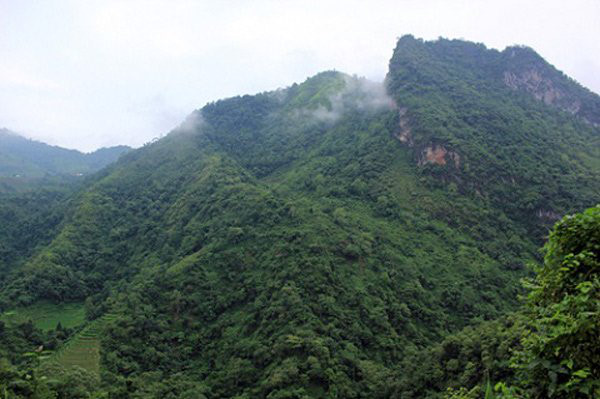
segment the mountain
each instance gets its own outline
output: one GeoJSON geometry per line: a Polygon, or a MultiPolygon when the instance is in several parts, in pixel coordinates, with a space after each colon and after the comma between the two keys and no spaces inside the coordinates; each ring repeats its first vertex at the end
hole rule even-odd
{"type": "MultiPolygon", "coordinates": [[[[75,192],[83,181],[82,175],[90,175],[116,160],[131,149],[125,146],[103,148],[88,154],[62,148],[27,139],[6,129],[0,129],[0,218],[2,225],[0,232],[0,272],[4,272],[15,265],[23,262],[40,246],[47,245],[52,239],[56,228],[62,220],[66,199],[75,192]]],[[[0,280],[7,277],[2,273],[0,280]]]]}
{"type": "MultiPolygon", "coordinates": [[[[101,345],[100,360],[87,370],[103,380],[85,389],[110,391],[115,397],[302,398],[404,397],[400,382],[409,358],[471,325],[496,319],[519,307],[520,279],[531,274],[523,265],[540,259],[538,249],[552,224],[563,215],[594,205],[600,195],[600,131],[596,124],[598,97],[557,71],[529,49],[509,48],[500,52],[457,39],[426,42],[407,35],[398,40],[384,85],[329,70],[282,90],[215,101],[192,113],[181,125],[164,138],[120,157],[51,209],[57,220],[43,231],[51,237],[8,266],[0,291],[2,309],[27,309],[43,302],[84,304],[93,333],[82,337],[101,345]],[[543,77],[544,84],[534,85],[532,76],[543,77]]],[[[40,344],[51,340],[62,349],[56,335],[31,334],[28,340],[40,344]]]]}
{"type": "Polygon", "coordinates": [[[125,146],[119,146],[100,149],[88,154],[55,146],[51,146],[41,142],[27,139],[6,129],[0,129],[0,178],[19,178],[24,179],[41,178],[47,176],[74,175],[86,175],[96,171],[115,161],[123,154],[131,149],[125,146]]]}
{"type": "Polygon", "coordinates": [[[418,163],[433,168],[431,172],[448,181],[454,179],[465,190],[478,193],[490,199],[511,216],[529,220],[530,225],[536,224],[531,218],[555,220],[569,208],[584,209],[597,198],[596,184],[599,154],[598,130],[587,122],[594,117],[584,113],[578,118],[570,118],[572,109],[558,107],[562,112],[549,113],[549,106],[558,106],[554,102],[540,101],[540,92],[532,92],[528,85],[518,85],[506,76],[520,76],[521,72],[514,72],[517,66],[535,75],[546,76],[546,87],[562,87],[547,98],[566,98],[572,96],[582,103],[581,109],[596,109],[600,97],[584,89],[551,67],[530,49],[508,48],[501,52],[487,50],[484,46],[456,40],[441,40],[434,42],[423,42],[408,36],[400,39],[391,61],[388,82],[391,91],[397,93],[396,100],[406,108],[405,122],[410,129],[403,132],[400,138],[413,148],[413,155],[418,163]],[[447,160],[452,161],[450,166],[440,170],[436,167],[447,160]]]}

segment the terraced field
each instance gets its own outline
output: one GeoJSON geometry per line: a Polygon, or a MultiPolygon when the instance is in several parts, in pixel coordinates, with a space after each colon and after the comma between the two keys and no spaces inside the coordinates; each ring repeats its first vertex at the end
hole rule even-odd
{"type": "Polygon", "coordinates": [[[68,341],[51,357],[47,360],[57,363],[66,368],[77,366],[81,367],[90,372],[98,374],[100,369],[100,334],[106,323],[116,317],[111,314],[106,314],[91,323],[68,341]]]}

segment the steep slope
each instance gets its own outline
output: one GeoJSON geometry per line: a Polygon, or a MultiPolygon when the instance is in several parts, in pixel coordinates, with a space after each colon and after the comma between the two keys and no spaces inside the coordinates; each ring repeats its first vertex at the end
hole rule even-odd
{"type": "Polygon", "coordinates": [[[10,269],[24,262],[38,249],[48,244],[55,236],[68,206],[68,200],[85,182],[86,177],[81,177],[96,171],[113,162],[122,154],[131,149],[123,146],[101,149],[89,154],[84,154],[74,150],[69,150],[26,139],[5,129],[0,129],[0,220],[2,224],[0,231],[0,280],[5,280],[10,269]]]}
{"type": "Polygon", "coordinates": [[[514,46],[506,48],[501,54],[503,66],[502,77],[505,84],[512,89],[524,91],[546,104],[551,105],[577,116],[596,127],[600,126],[600,97],[568,77],[549,64],[531,48],[514,46]]]}
{"type": "Polygon", "coordinates": [[[62,187],[47,187],[20,193],[6,193],[0,194],[0,220],[2,225],[0,229],[0,281],[4,281],[8,276],[9,270],[27,261],[32,254],[52,241],[58,231],[58,227],[66,211],[66,200],[73,191],[62,187]]]}
{"type": "MultiPolygon", "coordinates": [[[[399,139],[413,149],[413,157],[428,174],[437,176],[440,181],[455,183],[460,191],[469,195],[476,194],[491,201],[511,219],[521,219],[530,230],[541,221],[553,222],[567,211],[592,206],[598,197],[598,176],[600,153],[600,131],[582,119],[591,116],[573,117],[570,112],[553,112],[552,106],[536,100],[537,94],[513,89],[521,86],[507,85],[503,76],[532,70],[532,58],[540,64],[538,73],[548,77],[547,85],[559,86],[586,107],[595,107],[600,98],[569,80],[549,66],[530,49],[509,48],[501,53],[469,42],[441,40],[434,42],[425,42],[407,36],[400,39],[390,63],[390,70],[387,80],[392,95],[401,107],[403,128],[399,139]]],[[[535,234],[543,234],[544,230],[537,229],[535,234]]]]}
{"type": "Polygon", "coordinates": [[[62,301],[85,299],[89,316],[115,315],[102,338],[102,364],[114,394],[144,397],[389,397],[403,357],[475,321],[495,318],[516,306],[524,262],[534,259],[545,227],[558,215],[595,202],[600,194],[598,130],[577,116],[559,110],[504,84],[502,54],[471,43],[442,41],[427,43],[406,36],[398,42],[385,86],[327,71],[286,89],[209,103],[164,139],[127,154],[99,174],[73,198],[58,231],[46,248],[36,250],[1,287],[3,308],[47,299],[62,301]]]}

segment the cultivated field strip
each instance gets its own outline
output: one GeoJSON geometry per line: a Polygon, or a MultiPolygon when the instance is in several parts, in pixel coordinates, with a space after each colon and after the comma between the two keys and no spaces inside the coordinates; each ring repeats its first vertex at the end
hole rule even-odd
{"type": "Polygon", "coordinates": [[[68,341],[52,356],[47,360],[55,362],[64,367],[69,368],[75,366],[81,367],[91,372],[98,374],[100,370],[100,335],[106,323],[116,317],[112,314],[106,314],[92,322],[68,341]]]}

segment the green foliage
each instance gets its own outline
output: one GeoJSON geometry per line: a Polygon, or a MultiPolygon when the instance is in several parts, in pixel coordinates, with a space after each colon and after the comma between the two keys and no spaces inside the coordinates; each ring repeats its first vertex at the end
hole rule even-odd
{"type": "MultiPolygon", "coordinates": [[[[82,369],[61,370],[51,370],[46,368],[32,367],[15,368],[0,358],[0,391],[5,398],[24,399],[54,399],[58,398],[79,399],[106,398],[104,389],[100,389],[98,378],[82,369]]],[[[42,356],[33,352],[33,357],[42,356]]]]}
{"type": "Polygon", "coordinates": [[[22,193],[0,193],[0,218],[2,225],[0,232],[0,276],[0,283],[4,280],[10,270],[21,264],[41,247],[47,245],[56,234],[58,227],[64,216],[66,204],[65,200],[73,191],[68,189],[55,186],[22,193]]]}
{"type": "Polygon", "coordinates": [[[527,300],[528,329],[522,341],[522,349],[515,355],[515,361],[521,380],[519,384],[526,387],[528,395],[533,398],[543,398],[547,397],[568,398],[596,397],[600,395],[600,350],[597,343],[600,332],[600,205],[579,214],[565,217],[555,226],[544,249],[545,253],[544,264],[538,268],[536,278],[530,287],[531,291],[527,300]]]}
{"type": "Polygon", "coordinates": [[[414,158],[422,161],[427,148],[441,147],[459,156],[460,162],[446,154],[446,165],[425,164],[422,171],[438,180],[455,182],[459,191],[474,193],[489,199],[499,211],[512,220],[520,219],[533,236],[542,236],[545,232],[539,222],[548,227],[562,215],[594,205],[600,195],[598,184],[600,177],[597,162],[600,157],[599,130],[568,112],[562,112],[537,100],[525,89],[516,91],[505,82],[507,73],[536,73],[544,78],[538,86],[548,85],[547,90],[557,90],[562,98],[600,108],[600,98],[567,79],[531,50],[508,48],[502,52],[486,49],[483,45],[457,40],[420,41],[407,35],[399,40],[390,64],[387,82],[391,94],[399,105],[407,109],[405,118],[410,127],[414,158]]]}
{"type": "Polygon", "coordinates": [[[512,351],[520,346],[520,340],[523,334],[525,321],[522,315],[516,314],[498,320],[481,323],[475,326],[469,326],[457,333],[449,335],[439,344],[408,354],[401,366],[402,374],[395,388],[395,397],[406,398],[441,397],[445,393],[447,398],[482,398],[485,392],[491,389],[491,381],[514,381],[514,371],[510,366],[512,351]]]}
{"type": "MultiPolygon", "coordinates": [[[[407,111],[413,144],[397,140],[404,115],[380,86],[335,72],[325,72],[287,89],[218,101],[195,112],[167,137],[128,154],[87,181],[59,207],[54,223],[41,222],[42,238],[29,245],[13,244],[12,259],[0,293],[5,308],[47,300],[57,303],[84,301],[90,323],[57,339],[57,358],[63,353],[67,363],[87,366],[82,372],[101,376],[100,389],[110,397],[370,398],[440,396],[449,387],[468,386],[469,392],[484,393],[493,381],[512,381],[513,372],[508,368],[509,349],[518,343],[522,324],[519,317],[490,321],[517,307],[524,262],[535,260],[544,227],[556,215],[596,200],[600,189],[597,167],[591,167],[599,146],[593,128],[495,83],[497,76],[480,65],[494,65],[498,55],[476,45],[443,42],[433,45],[402,39],[394,56],[387,81],[389,93],[407,111]],[[445,166],[423,162],[423,150],[445,148],[445,166]],[[104,327],[89,336],[88,331],[101,322],[104,327]]],[[[23,325],[25,337],[39,341],[46,339],[32,325],[23,325]]],[[[27,339],[16,339],[15,349],[25,349],[27,339]]]]}
{"type": "MultiPolygon", "coordinates": [[[[37,179],[47,176],[88,174],[98,170],[115,161],[123,154],[131,149],[125,146],[120,146],[108,148],[103,148],[89,154],[85,154],[75,150],[70,150],[55,146],[51,146],[37,141],[30,140],[15,134],[5,129],[0,129],[0,178],[12,177],[14,186],[18,188],[20,180],[37,179]]],[[[11,181],[7,179],[0,180],[5,183],[11,181]]]]}
{"type": "MultiPolygon", "coordinates": [[[[503,381],[496,385],[495,390],[499,398],[515,399],[522,398],[596,398],[600,393],[600,353],[597,348],[600,330],[600,206],[596,206],[581,213],[565,217],[555,225],[544,248],[544,264],[536,268],[536,279],[527,283],[530,291],[519,322],[520,327],[512,326],[497,326],[493,333],[499,336],[511,335],[513,341],[507,348],[513,351],[510,365],[513,371],[507,370],[508,352],[492,354],[491,358],[496,364],[490,368],[479,364],[475,369],[484,370],[497,381],[503,381]]],[[[446,398],[463,398],[478,397],[477,386],[473,387],[473,381],[463,380],[453,386],[453,375],[430,374],[444,382],[435,386],[432,379],[421,382],[412,378],[400,388],[401,397],[433,388],[432,393],[440,395],[444,386],[450,385],[446,398]]],[[[418,372],[425,376],[437,359],[426,356],[418,372]]],[[[455,357],[464,357],[465,347],[470,347],[469,339],[458,339],[462,346],[454,350],[455,357]]],[[[456,338],[450,335],[441,346],[445,347],[456,338]]],[[[486,396],[492,395],[488,378],[486,396]]],[[[457,369],[467,371],[470,367],[453,367],[451,371],[457,369]]],[[[482,340],[489,341],[488,337],[481,335],[482,340]]]]}
{"type": "Polygon", "coordinates": [[[48,359],[48,363],[55,363],[66,369],[77,368],[81,368],[92,374],[98,375],[100,370],[100,339],[106,322],[114,318],[113,314],[106,314],[87,325],[80,331],[72,337],[66,342],[48,359]]]}
{"type": "Polygon", "coordinates": [[[31,320],[36,328],[47,331],[56,329],[59,324],[64,328],[71,328],[76,327],[84,323],[85,319],[85,311],[82,303],[68,303],[58,304],[43,302],[26,307],[14,309],[3,313],[0,317],[0,320],[11,323],[25,322],[31,320]]]}

